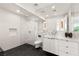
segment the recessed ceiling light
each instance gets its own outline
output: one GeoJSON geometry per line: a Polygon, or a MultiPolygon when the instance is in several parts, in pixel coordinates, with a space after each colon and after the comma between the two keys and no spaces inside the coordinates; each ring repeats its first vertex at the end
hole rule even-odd
{"type": "Polygon", "coordinates": [[[53,6],[50,8],[54,9],[57,7],[53,6]]]}
{"type": "Polygon", "coordinates": [[[36,4],[35,2],[34,6],[38,6],[37,2],[36,4]]]}
{"type": "Polygon", "coordinates": [[[15,10],[19,13],[21,11],[19,10],[15,10]]]}

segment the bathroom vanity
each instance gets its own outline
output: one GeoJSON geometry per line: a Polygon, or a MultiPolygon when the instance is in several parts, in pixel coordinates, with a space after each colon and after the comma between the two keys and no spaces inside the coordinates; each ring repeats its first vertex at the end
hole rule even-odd
{"type": "Polygon", "coordinates": [[[55,21],[50,20],[52,19],[47,20],[46,33],[46,35],[44,35],[43,42],[43,50],[57,55],[64,56],[79,56],[79,16],[75,16],[75,13],[73,16],[71,11],[70,10],[67,15],[63,16],[65,17],[60,19],[61,18],[59,18],[55,20],[54,18],[55,21]],[[51,34],[49,36],[49,32],[50,33],[54,32],[54,30],[58,32],[54,34],[53,34],[53,35],[51,34]],[[50,25],[53,24],[56,23],[55,25],[50,25]],[[56,36],[53,36],[55,37],[52,36],[54,35],[57,34],[56,36]],[[65,34],[60,34],[63,33],[65,34]]]}
{"type": "Polygon", "coordinates": [[[79,54],[79,40],[77,39],[72,38],[58,37],[44,37],[43,42],[43,50],[57,55],[64,56],[78,56],[79,54]]]}

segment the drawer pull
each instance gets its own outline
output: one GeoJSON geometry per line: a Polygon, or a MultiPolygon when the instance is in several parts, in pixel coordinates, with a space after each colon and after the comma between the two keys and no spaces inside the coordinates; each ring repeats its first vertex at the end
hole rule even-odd
{"type": "Polygon", "coordinates": [[[68,42],[68,40],[65,41],[68,42]]]}
{"type": "Polygon", "coordinates": [[[65,53],[68,54],[68,52],[65,53]]]}
{"type": "Polygon", "coordinates": [[[65,47],[68,48],[68,46],[65,47]]]}

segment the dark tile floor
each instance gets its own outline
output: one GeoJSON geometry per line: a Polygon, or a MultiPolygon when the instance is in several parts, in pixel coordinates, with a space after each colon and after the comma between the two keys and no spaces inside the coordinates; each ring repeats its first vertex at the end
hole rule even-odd
{"type": "Polygon", "coordinates": [[[39,49],[34,48],[34,46],[27,44],[23,44],[25,45],[22,45],[18,47],[12,49],[5,52],[4,53],[5,56],[55,56],[57,55],[53,54],[43,51],[40,47],[39,49]]]}

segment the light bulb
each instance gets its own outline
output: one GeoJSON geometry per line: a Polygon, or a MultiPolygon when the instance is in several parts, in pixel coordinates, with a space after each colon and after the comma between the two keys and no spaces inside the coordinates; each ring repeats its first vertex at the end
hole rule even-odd
{"type": "Polygon", "coordinates": [[[55,9],[55,6],[50,7],[53,9],[55,9]]]}
{"type": "Polygon", "coordinates": [[[18,14],[20,11],[21,10],[17,10],[18,14]]]}

